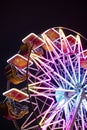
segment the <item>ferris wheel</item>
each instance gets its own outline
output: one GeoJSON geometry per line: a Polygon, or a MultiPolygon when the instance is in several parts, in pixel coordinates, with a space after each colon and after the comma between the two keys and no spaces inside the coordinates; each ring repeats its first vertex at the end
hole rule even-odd
{"type": "Polygon", "coordinates": [[[5,69],[7,80],[7,90],[3,94],[6,98],[7,106],[10,106],[9,114],[11,115],[11,119],[13,118],[14,125],[19,129],[24,130],[40,130],[38,129],[45,130],[87,130],[87,117],[86,119],[87,111],[87,50],[83,48],[87,41],[83,36],[76,32],[70,29],[63,27],[55,27],[47,30],[40,35],[38,35],[31,33],[22,40],[22,44],[18,52],[13,56],[7,60],[8,64],[5,69]]]}

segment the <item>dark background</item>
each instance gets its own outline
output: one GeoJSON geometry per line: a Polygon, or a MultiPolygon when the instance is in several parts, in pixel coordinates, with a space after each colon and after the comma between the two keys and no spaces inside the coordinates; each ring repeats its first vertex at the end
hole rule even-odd
{"type": "MultiPolygon", "coordinates": [[[[70,0],[53,0],[45,1],[39,0],[41,1],[35,0],[37,1],[32,0],[31,2],[31,0],[25,1],[27,0],[15,1],[4,1],[4,0],[0,2],[0,102],[4,101],[3,100],[2,92],[6,90],[6,80],[3,72],[4,68],[6,65],[6,60],[15,54],[18,50],[21,44],[21,40],[27,35],[32,32],[38,34],[39,34],[48,29],[52,27],[61,26],[70,28],[77,31],[83,35],[87,38],[87,4],[86,0],[80,0],[82,1],[74,0],[76,1],[70,0]]],[[[0,114],[0,130],[15,130],[15,129],[12,123],[2,118],[0,114]]]]}

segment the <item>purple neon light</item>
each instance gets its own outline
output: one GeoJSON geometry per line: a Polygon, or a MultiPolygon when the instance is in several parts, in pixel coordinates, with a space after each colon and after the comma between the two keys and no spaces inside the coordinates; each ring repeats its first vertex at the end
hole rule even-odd
{"type": "MultiPolygon", "coordinates": [[[[87,122],[87,120],[85,114],[87,114],[87,100],[86,96],[87,88],[87,68],[85,68],[81,61],[81,57],[86,59],[86,50],[83,50],[82,42],[81,40],[83,37],[79,34],[76,32],[69,29],[58,27],[60,28],[55,28],[49,29],[41,34],[41,38],[40,39],[42,38],[43,44],[39,45],[36,49],[32,50],[30,56],[30,62],[33,63],[29,65],[28,74],[28,79],[29,83],[28,88],[31,94],[32,104],[34,108],[34,112],[36,113],[37,119],[38,120],[42,130],[48,130],[46,129],[53,130],[59,129],[64,130],[69,130],[70,128],[78,130],[78,129],[85,130],[87,122]],[[43,49],[43,54],[41,55],[38,54],[39,49],[43,49]],[[57,96],[62,96],[64,97],[60,99],[62,100],[57,100],[57,96]],[[72,119],[71,120],[71,115],[72,111],[74,114],[72,119]],[[70,33],[66,34],[66,29],[70,33]],[[69,128],[67,125],[69,122],[69,128]],[[62,94],[58,95],[58,93],[62,94]],[[57,36],[58,33],[58,38],[57,36]],[[84,95],[83,93],[84,90],[84,95]]],[[[35,121],[37,121],[32,110],[30,114],[26,116],[26,120],[23,120],[23,122],[21,125],[21,129],[28,130],[37,129],[38,125],[35,121]]],[[[17,68],[20,73],[22,74],[26,74],[26,67],[24,68],[17,68]]],[[[27,88],[27,86],[21,89],[26,92],[27,88]]],[[[21,56],[27,61],[27,56],[23,55],[25,56],[21,56]]],[[[30,103],[30,101],[26,99],[25,103],[30,103]]],[[[35,35],[38,39],[39,37],[35,35]]],[[[27,35],[27,37],[25,39],[29,37],[27,35]]]]}

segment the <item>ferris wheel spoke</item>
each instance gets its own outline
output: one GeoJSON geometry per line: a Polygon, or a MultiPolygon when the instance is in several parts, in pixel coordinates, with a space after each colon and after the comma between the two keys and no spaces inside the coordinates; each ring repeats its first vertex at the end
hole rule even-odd
{"type": "MultiPolygon", "coordinates": [[[[87,69],[83,77],[81,84],[82,84],[82,86],[85,81],[85,79],[87,75],[87,69]]],[[[85,87],[85,86],[84,85],[84,87],[85,87]]]]}
{"type": "MultiPolygon", "coordinates": [[[[64,119],[60,119],[62,120],[54,121],[53,123],[47,124],[41,127],[43,130],[47,130],[47,126],[48,127],[52,125],[60,124],[62,121],[63,126],[61,127],[57,127],[57,129],[60,129],[58,128],[63,129],[63,127],[65,124],[65,123],[64,119]]],[[[52,128],[51,130],[53,130],[52,128]]],[[[56,128],[55,127],[55,129],[56,129],[56,128]]]]}
{"type": "MultiPolygon", "coordinates": [[[[27,94],[28,98],[22,102],[18,103],[22,105],[26,104],[28,108],[29,112],[29,113],[24,116],[19,120],[16,119],[17,124],[20,128],[22,130],[42,129],[43,130],[59,130],[57,129],[66,130],[76,130],[80,129],[85,130],[87,127],[87,121],[86,117],[87,111],[87,59],[87,50],[83,50],[82,42],[87,44],[87,39],[86,39],[81,35],[73,30],[62,27],[55,27],[49,29],[44,32],[39,36],[33,33],[32,33],[27,36],[22,40],[23,44],[22,48],[18,51],[18,53],[9,59],[7,61],[9,67],[7,67],[6,74],[7,79],[9,82],[9,86],[7,82],[7,89],[10,89],[3,95],[7,97],[5,101],[12,101],[9,103],[13,106],[12,107],[13,112],[19,112],[15,110],[15,101],[13,99],[12,93],[13,91],[10,91],[11,87],[18,87],[18,93],[20,89],[23,93],[27,94]],[[25,77],[23,80],[20,78],[25,77]],[[27,81],[27,86],[26,84],[27,81]]],[[[19,98],[21,96],[19,95],[15,95],[19,98]]],[[[20,112],[21,110],[23,111],[21,106],[20,112]]],[[[14,123],[15,127],[18,127],[15,125],[14,123]]]]}
{"type": "Polygon", "coordinates": [[[72,88],[75,88],[75,86],[73,85],[67,80],[57,73],[55,72],[53,72],[53,73],[66,83],[72,88]]]}
{"type": "Polygon", "coordinates": [[[81,111],[81,115],[82,125],[82,130],[85,130],[84,119],[83,113],[83,109],[82,106],[83,108],[82,104],[82,102],[80,106],[81,111]]]}
{"type": "Polygon", "coordinates": [[[75,84],[75,82],[67,69],[63,63],[59,58],[58,60],[63,67],[65,72],[66,72],[71,80],[72,83],[75,84]]]}
{"type": "Polygon", "coordinates": [[[74,67],[70,56],[69,54],[69,59],[72,70],[74,78],[75,78],[75,82],[77,83],[77,80],[74,67]]]}
{"type": "Polygon", "coordinates": [[[67,130],[69,130],[73,128],[74,122],[76,118],[76,116],[78,112],[78,110],[80,106],[82,99],[84,96],[84,90],[82,90],[78,96],[76,100],[76,102],[73,108],[69,117],[69,120],[67,120],[66,129],[67,130]]]}
{"type": "MultiPolygon", "coordinates": [[[[31,124],[31,123],[35,121],[35,117],[31,122],[29,120],[29,122],[27,121],[31,118],[34,113],[32,111],[31,113],[27,118],[24,123],[23,123],[21,128],[23,129],[24,128],[31,124]]],[[[35,112],[37,108],[37,105],[34,109],[35,112]]]]}
{"type": "Polygon", "coordinates": [[[80,58],[81,46],[81,42],[80,37],[81,36],[77,35],[77,39],[78,51],[79,56],[78,57],[78,81],[80,84],[80,75],[81,77],[80,72],[80,58]]]}

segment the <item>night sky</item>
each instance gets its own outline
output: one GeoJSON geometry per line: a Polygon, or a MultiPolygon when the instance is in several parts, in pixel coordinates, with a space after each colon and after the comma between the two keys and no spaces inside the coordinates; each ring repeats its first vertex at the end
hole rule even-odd
{"type": "MultiPolygon", "coordinates": [[[[67,0],[61,0],[37,1],[39,0],[33,1],[35,0],[21,1],[6,1],[2,0],[4,1],[0,2],[0,102],[2,102],[4,98],[1,94],[2,94],[2,92],[6,91],[6,79],[3,72],[4,71],[4,67],[7,65],[6,60],[12,56],[18,51],[21,44],[22,43],[21,40],[30,33],[32,32],[38,34],[39,34],[48,29],[52,27],[62,26],[65,27],[70,28],[80,33],[86,37],[87,39],[87,4],[86,0],[75,1],[67,0]]],[[[2,118],[0,114],[0,130],[15,130],[15,129],[12,123],[2,118]]]]}

